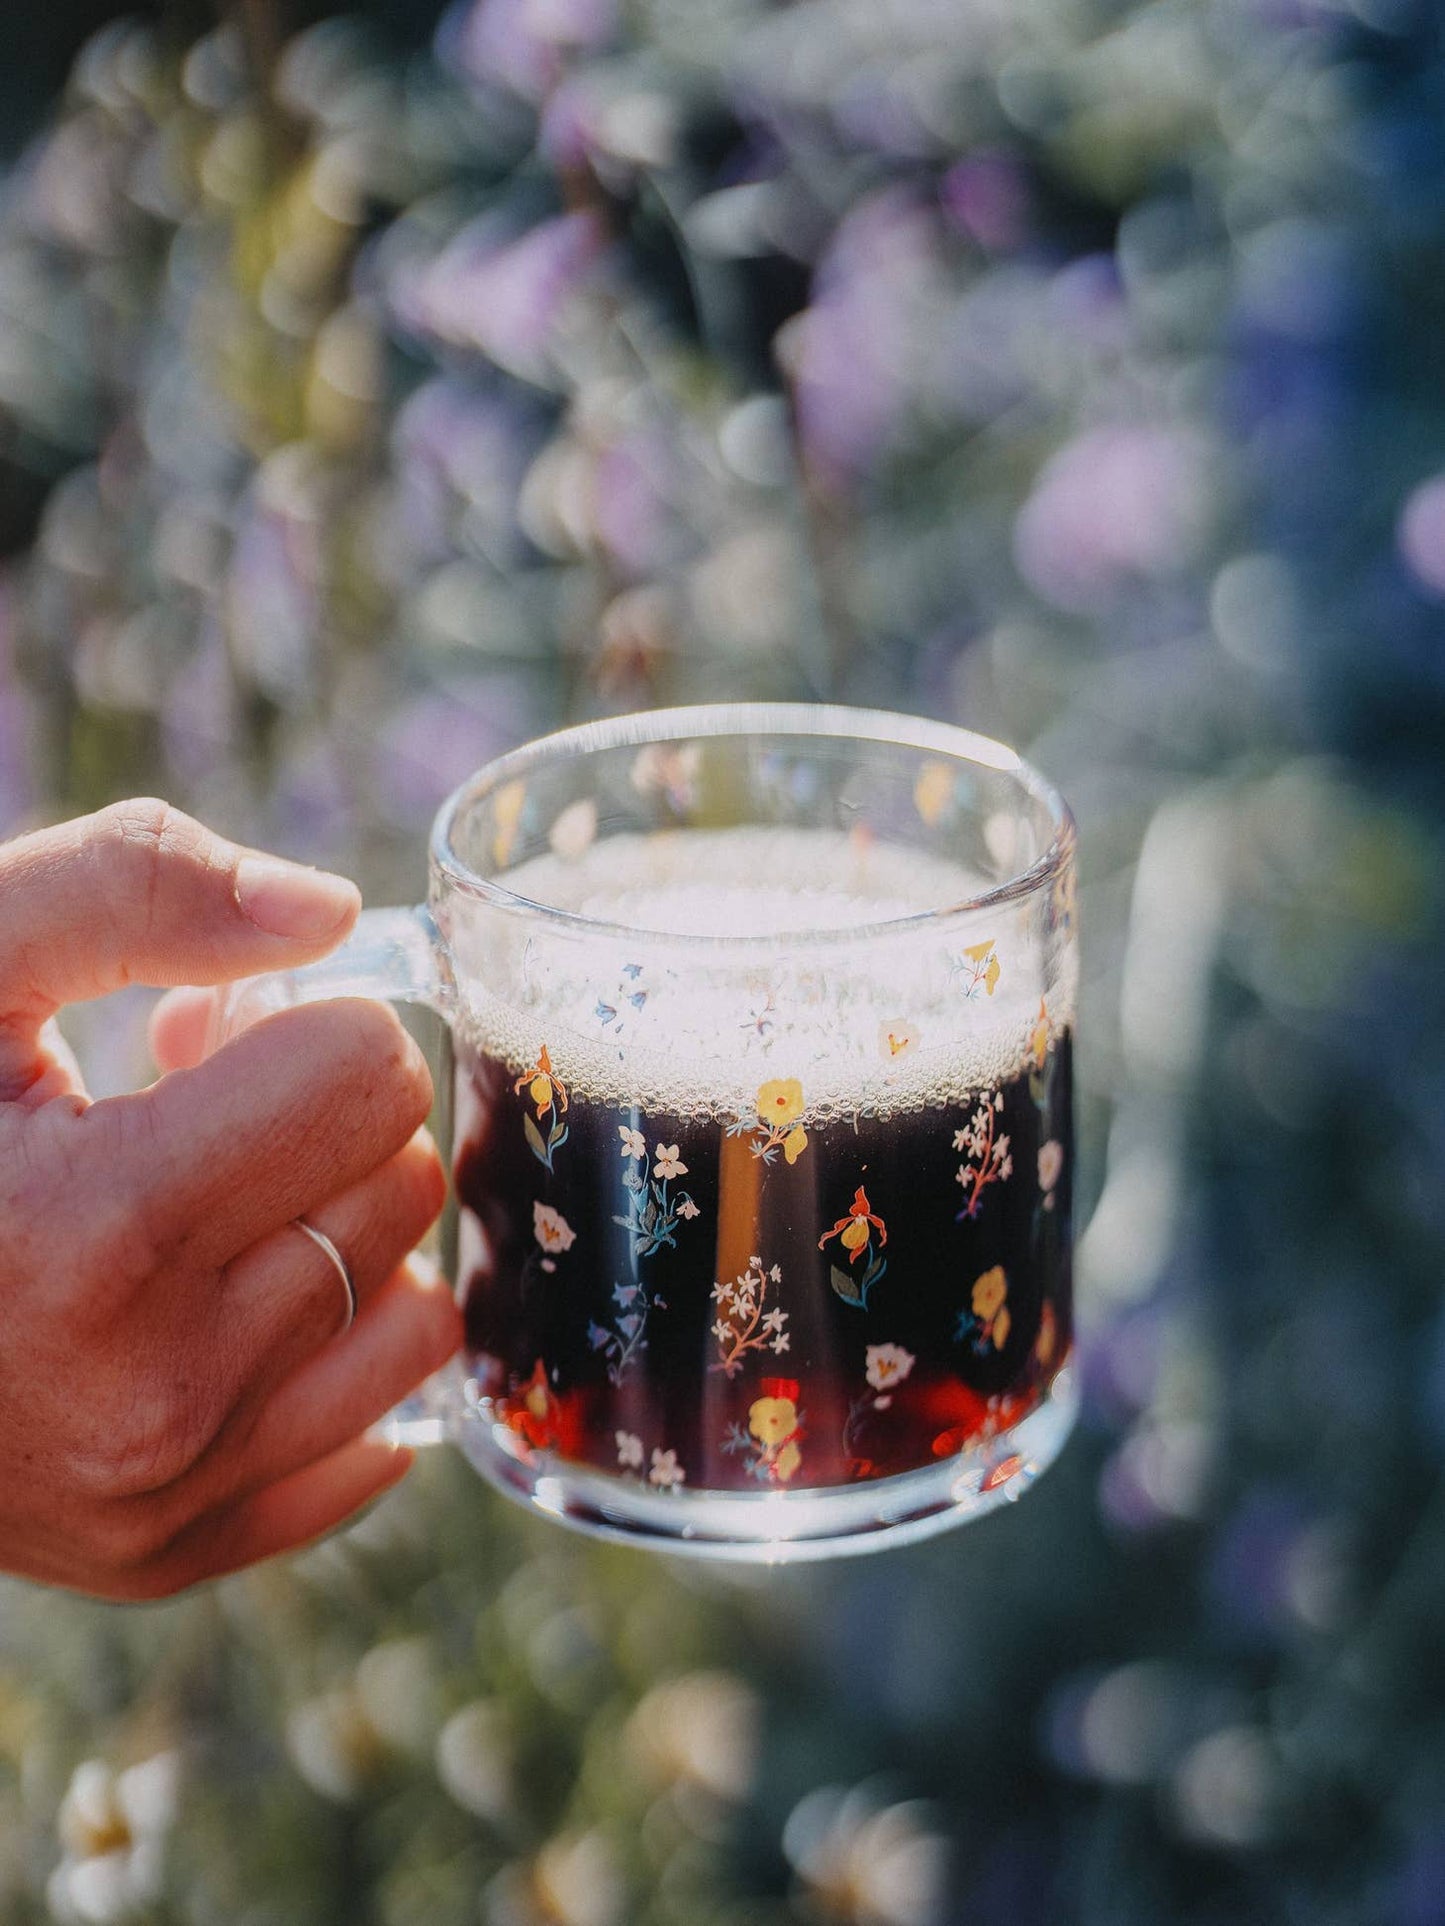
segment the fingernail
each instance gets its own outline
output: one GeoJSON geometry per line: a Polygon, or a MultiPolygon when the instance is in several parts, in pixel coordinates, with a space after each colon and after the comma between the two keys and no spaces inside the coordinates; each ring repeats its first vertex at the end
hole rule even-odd
{"type": "Polygon", "coordinates": [[[240,909],[254,925],[269,934],[289,939],[318,940],[336,932],[361,901],[356,885],[343,877],[265,856],[245,855],[237,866],[235,895],[240,909]]]}

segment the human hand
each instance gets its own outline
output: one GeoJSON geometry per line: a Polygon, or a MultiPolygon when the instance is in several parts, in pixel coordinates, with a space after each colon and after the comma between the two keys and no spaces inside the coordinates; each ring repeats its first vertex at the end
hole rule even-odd
{"type": "Polygon", "coordinates": [[[152,1033],[166,1076],[136,1094],[91,1101],[53,1019],[59,1007],[131,984],[207,984],[309,961],[334,947],[355,921],[360,897],[351,883],[241,850],[160,802],[144,799],[0,845],[0,1570],[114,1599],[158,1598],[314,1539],[394,1483],[413,1455],[367,1435],[367,1428],[453,1352],[460,1319],[447,1286],[409,1254],[441,1208],[446,1178],[423,1124],[432,1094],[425,1058],[387,1007],[356,998],[319,1003],[270,1016],[202,1061],[196,997],[183,992],[159,1008],[152,1033]],[[359,1315],[343,1337],[346,1298],[333,1264],[292,1222],[303,1214],[343,1252],[358,1290],[359,1315]]]}

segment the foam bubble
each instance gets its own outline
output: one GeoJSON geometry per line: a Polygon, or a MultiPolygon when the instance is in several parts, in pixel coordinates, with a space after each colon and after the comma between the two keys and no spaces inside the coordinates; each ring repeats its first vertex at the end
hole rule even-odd
{"type": "Polygon", "coordinates": [[[535,1066],[544,1043],[557,1075],[577,1094],[603,1104],[716,1118],[755,1117],[759,1084],[792,1076],[802,1082],[808,1121],[952,1105],[1019,1072],[1041,1041],[1055,1039],[1072,1021],[1071,955],[1046,953],[1031,904],[918,928],[902,920],[971,901],[990,880],[941,857],[835,831],[750,828],[617,836],[569,858],[549,853],[511,871],[504,880],[517,895],[598,922],[595,934],[510,922],[478,935],[460,1030],[464,1050],[500,1058],[515,1075],[535,1066]],[[756,949],[693,939],[757,936],[756,949]],[[875,934],[853,942],[847,933],[866,927],[875,934]]]}

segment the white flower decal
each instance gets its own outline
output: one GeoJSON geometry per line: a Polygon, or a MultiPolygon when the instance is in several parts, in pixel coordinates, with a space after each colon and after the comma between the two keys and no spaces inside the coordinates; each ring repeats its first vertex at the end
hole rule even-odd
{"type": "Polygon", "coordinates": [[[894,1342],[867,1346],[866,1352],[866,1374],[868,1383],[877,1391],[890,1391],[908,1377],[915,1363],[914,1355],[894,1342]]]}
{"type": "Polygon", "coordinates": [[[651,1467],[648,1474],[648,1483],[663,1489],[674,1489],[685,1483],[685,1470],[678,1464],[676,1451],[654,1448],[651,1454],[651,1467]]]}
{"type": "Polygon", "coordinates": [[[552,1254],[569,1251],[577,1235],[563,1216],[553,1208],[540,1202],[534,1202],[533,1211],[535,1236],[538,1243],[545,1252],[552,1254]]]}
{"type": "Polygon", "coordinates": [[[656,1149],[654,1165],[654,1175],[666,1180],[670,1180],[687,1173],[688,1167],[679,1160],[679,1146],[675,1144],[671,1146],[659,1144],[656,1149]]]}
{"type": "Polygon", "coordinates": [[[646,1155],[646,1144],[644,1135],[640,1130],[624,1125],[618,1125],[621,1142],[621,1154],[624,1159],[643,1159],[646,1155]]]}
{"type": "Polygon", "coordinates": [[[878,1032],[878,1048],[880,1056],[886,1061],[910,1055],[917,1049],[920,1035],[918,1027],[902,1017],[888,1020],[880,1024],[878,1032]]]}
{"type": "Polygon", "coordinates": [[[679,1206],[678,1215],[685,1220],[692,1220],[701,1214],[698,1206],[689,1196],[679,1206]]]}
{"type": "Polygon", "coordinates": [[[582,799],[571,804],[562,810],[554,822],[549,835],[549,842],[554,853],[565,860],[575,861],[580,858],[595,838],[597,829],[597,811],[595,803],[589,799],[582,799]]]}
{"type": "Polygon", "coordinates": [[[1052,1208],[1053,1201],[1052,1193],[1062,1172],[1063,1162],[1063,1148],[1059,1141],[1050,1139],[1041,1146],[1038,1153],[1038,1178],[1040,1190],[1044,1193],[1045,1208],[1052,1208]]]}
{"type": "Polygon", "coordinates": [[[641,1469],[644,1454],[642,1440],[635,1434],[622,1430],[616,1430],[615,1437],[619,1464],[627,1468],[641,1469]]]}

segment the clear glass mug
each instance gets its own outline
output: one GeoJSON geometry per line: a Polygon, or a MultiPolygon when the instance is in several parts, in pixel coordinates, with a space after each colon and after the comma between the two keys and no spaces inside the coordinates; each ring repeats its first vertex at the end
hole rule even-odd
{"type": "Polygon", "coordinates": [[[503,756],[453,794],[433,825],[427,907],[364,912],[348,944],[317,966],[237,984],[217,1010],[215,1042],[281,1006],[358,992],[429,1005],[445,1022],[452,1196],[443,1220],[443,1257],[466,1315],[466,1352],[392,1420],[408,1441],[454,1440],[494,1486],[551,1516],[602,1536],[716,1556],[776,1560],[870,1548],[927,1534],[1017,1496],[1056,1455],[1071,1425],[1071,1051],[1076,973],[1073,822],[1061,798],[1009,749],[965,731],[906,716],[807,705],[722,705],[643,714],[572,728],[503,756]]]}

